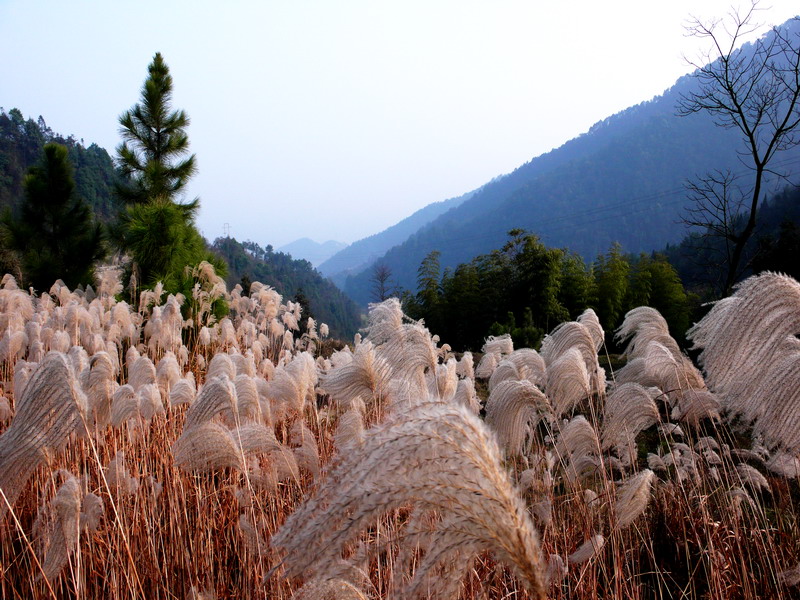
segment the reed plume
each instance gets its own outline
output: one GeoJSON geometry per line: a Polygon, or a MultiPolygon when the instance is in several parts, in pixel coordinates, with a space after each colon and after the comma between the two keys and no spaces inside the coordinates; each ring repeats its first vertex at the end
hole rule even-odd
{"type": "Polygon", "coordinates": [[[529,429],[535,427],[541,419],[552,418],[552,409],[547,398],[534,384],[527,380],[506,380],[499,384],[490,394],[486,402],[486,421],[497,433],[502,446],[507,449],[509,455],[519,455],[522,451],[526,435],[529,429]]]}
{"type": "MultiPolygon", "coordinates": [[[[442,513],[444,522],[454,524],[451,534],[443,537],[442,542],[449,549],[482,547],[491,550],[501,562],[508,564],[536,597],[544,597],[544,563],[539,546],[538,536],[522,503],[501,465],[499,448],[484,425],[464,407],[438,402],[426,402],[412,407],[404,414],[397,414],[367,432],[362,447],[340,458],[315,494],[295,511],[272,539],[272,545],[287,552],[283,564],[288,578],[311,570],[320,576],[334,568],[346,544],[353,539],[379,515],[411,501],[422,510],[434,509],[442,513]]],[[[440,554],[443,548],[438,547],[431,551],[440,554]]]]}
{"type": "MultiPolygon", "coordinates": [[[[32,374],[21,397],[16,401],[16,413],[8,428],[0,437],[0,486],[10,505],[15,502],[31,475],[44,460],[47,452],[56,452],[63,448],[72,433],[83,433],[87,404],[86,397],[78,385],[70,362],[63,353],[50,352],[32,374]]],[[[0,508],[0,519],[5,514],[6,508],[4,503],[0,508]]]]}

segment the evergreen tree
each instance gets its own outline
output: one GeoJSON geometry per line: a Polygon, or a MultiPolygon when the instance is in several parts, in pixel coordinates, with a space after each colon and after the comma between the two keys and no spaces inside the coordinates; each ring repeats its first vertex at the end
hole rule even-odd
{"type": "Polygon", "coordinates": [[[69,287],[91,283],[93,276],[93,264],[104,256],[105,250],[101,225],[95,222],[87,204],[76,196],[72,165],[69,161],[67,148],[59,144],[51,143],[44,146],[43,157],[40,164],[31,168],[24,181],[25,199],[18,218],[13,217],[10,209],[4,213],[3,222],[8,247],[18,253],[25,283],[31,285],[39,292],[48,290],[57,279],[61,279],[69,287]]]}
{"type": "Polygon", "coordinates": [[[189,118],[184,110],[171,110],[172,77],[160,53],[156,53],[148,68],[149,76],[143,84],[140,102],[121,115],[119,122],[123,142],[117,147],[117,158],[120,170],[128,183],[118,186],[118,193],[127,203],[144,203],[162,197],[174,200],[176,196],[186,185],[191,176],[196,172],[195,154],[179,161],[189,150],[189,142],[185,129],[189,124],[189,118]]]}
{"type": "Polygon", "coordinates": [[[189,142],[185,129],[190,121],[185,111],[171,109],[172,78],[161,54],[157,52],[148,68],[149,75],[142,87],[141,101],[120,117],[122,143],[117,149],[117,163],[126,182],[118,187],[118,193],[128,204],[120,217],[116,235],[121,248],[132,256],[131,271],[144,286],[152,286],[159,281],[163,281],[166,292],[192,292],[184,288],[192,282],[185,274],[186,267],[194,267],[205,260],[214,264],[219,274],[224,276],[226,266],[209,251],[204,240],[194,225],[194,219],[199,206],[198,198],[188,203],[177,203],[177,197],[196,170],[194,155],[181,159],[188,151],[189,142]]]}

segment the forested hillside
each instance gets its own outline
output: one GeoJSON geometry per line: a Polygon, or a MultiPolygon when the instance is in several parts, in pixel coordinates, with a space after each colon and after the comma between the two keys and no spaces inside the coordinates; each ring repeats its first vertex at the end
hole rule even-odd
{"type": "MultiPolygon", "coordinates": [[[[591,130],[557,149],[536,158],[504,177],[487,184],[465,202],[429,223],[378,260],[390,270],[395,281],[406,289],[415,289],[416,268],[431,251],[440,251],[441,268],[454,267],[503,244],[508,231],[518,227],[534,233],[548,246],[570,248],[589,262],[616,241],[629,253],[649,252],[679,242],[687,232],[680,220],[690,202],[686,188],[687,181],[716,170],[731,170],[734,175],[748,172],[737,152],[742,149],[740,132],[717,126],[713,117],[704,111],[683,117],[676,114],[680,97],[697,90],[697,80],[686,75],[662,95],[623,111],[595,125],[591,130]]],[[[370,268],[348,278],[343,289],[362,305],[370,300],[370,268]]],[[[782,153],[773,165],[784,175],[797,174],[800,161],[800,147],[782,153]]],[[[774,193],[780,181],[774,178],[767,182],[766,193],[774,193]]]]}
{"type": "Polygon", "coordinates": [[[458,197],[433,203],[417,211],[405,219],[381,232],[357,241],[337,253],[319,266],[319,270],[322,274],[331,278],[338,286],[343,287],[348,276],[362,271],[383,255],[388,250],[394,246],[402,243],[412,234],[425,225],[473,196],[475,192],[471,192],[458,197]]]}
{"type": "Polygon", "coordinates": [[[292,259],[290,255],[273,251],[271,245],[263,248],[251,241],[239,242],[233,238],[216,238],[211,248],[226,261],[229,267],[227,282],[229,287],[244,282],[245,293],[249,291],[249,282],[258,281],[275,288],[285,299],[304,302],[310,310],[311,315],[317,320],[328,324],[332,336],[344,339],[351,338],[362,325],[360,310],[350,299],[330,282],[319,275],[308,261],[292,259]]]}
{"type": "Polygon", "coordinates": [[[29,168],[39,161],[45,144],[54,142],[67,146],[69,159],[74,169],[76,194],[87,202],[100,220],[107,223],[115,217],[121,205],[114,193],[114,182],[117,175],[111,158],[106,150],[93,143],[87,147],[71,135],[66,137],[51,130],[41,116],[35,121],[31,118],[25,119],[21,111],[15,108],[6,112],[0,107],[0,208],[9,206],[16,210],[23,199],[23,180],[29,168]]]}

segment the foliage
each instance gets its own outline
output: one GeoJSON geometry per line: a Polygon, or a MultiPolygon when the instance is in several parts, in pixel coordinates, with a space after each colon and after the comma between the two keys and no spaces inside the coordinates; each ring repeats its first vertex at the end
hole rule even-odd
{"type": "Polygon", "coordinates": [[[648,304],[662,311],[674,336],[680,340],[688,326],[691,303],[676,272],[663,255],[642,255],[636,257],[623,254],[621,246],[615,244],[587,267],[579,255],[560,249],[547,248],[536,236],[512,229],[509,240],[502,248],[440,273],[437,253],[431,253],[419,267],[417,295],[404,295],[404,307],[411,317],[424,320],[433,330],[440,331],[454,348],[478,350],[486,336],[507,333],[528,347],[537,347],[545,333],[556,323],[576,318],[587,308],[594,308],[602,322],[615,327],[628,310],[641,304],[648,304]]]}
{"type": "Polygon", "coordinates": [[[124,141],[117,147],[117,158],[120,171],[127,181],[118,187],[118,193],[127,203],[145,203],[157,198],[176,199],[196,170],[194,154],[180,161],[182,156],[189,152],[189,142],[185,129],[189,124],[189,117],[183,110],[171,110],[172,78],[161,54],[157,52],[148,68],[148,77],[143,84],[140,102],[120,116],[120,132],[124,141]]]}
{"type": "Polygon", "coordinates": [[[97,219],[107,224],[117,215],[119,204],[113,190],[117,176],[112,160],[106,151],[95,144],[84,146],[82,140],[77,140],[72,136],[66,137],[53,132],[41,116],[36,122],[30,118],[26,120],[18,109],[12,109],[7,113],[0,108],[0,206],[11,208],[17,215],[24,199],[23,181],[28,170],[40,160],[45,144],[57,143],[67,147],[69,159],[74,167],[74,176],[77,195],[88,203],[97,219]]]}
{"type": "Polygon", "coordinates": [[[93,266],[106,252],[101,224],[95,222],[87,204],[76,195],[71,165],[66,147],[55,143],[45,145],[41,163],[31,168],[24,181],[25,199],[18,217],[14,217],[8,207],[3,217],[7,247],[18,254],[24,282],[39,290],[46,290],[59,278],[71,287],[93,282],[93,266]]]}
{"type": "MultiPolygon", "coordinates": [[[[315,318],[328,324],[332,335],[344,339],[350,339],[362,325],[362,317],[358,307],[328,280],[321,277],[308,261],[292,259],[289,255],[279,252],[274,252],[271,245],[263,248],[253,241],[239,242],[233,238],[216,238],[211,248],[225,260],[229,268],[226,279],[230,287],[245,279],[252,281],[260,281],[272,287],[285,298],[299,300],[307,299],[307,308],[315,318]]],[[[311,315],[306,310],[303,314],[303,319],[311,315]]],[[[243,293],[248,294],[250,290],[244,288],[243,293]]]]}
{"type": "Polygon", "coordinates": [[[226,273],[226,266],[209,251],[194,222],[200,199],[185,203],[176,202],[177,198],[196,170],[194,156],[179,160],[188,150],[188,137],[185,130],[190,120],[184,111],[171,109],[172,78],[161,54],[157,52],[148,68],[148,77],[143,84],[140,102],[120,116],[120,131],[124,141],[117,149],[117,162],[124,181],[116,190],[127,205],[121,214],[115,230],[118,246],[132,257],[131,271],[139,285],[151,287],[161,280],[167,292],[186,292],[191,290],[191,280],[186,275],[186,269],[193,270],[204,261],[213,263],[221,277],[226,273]]]}

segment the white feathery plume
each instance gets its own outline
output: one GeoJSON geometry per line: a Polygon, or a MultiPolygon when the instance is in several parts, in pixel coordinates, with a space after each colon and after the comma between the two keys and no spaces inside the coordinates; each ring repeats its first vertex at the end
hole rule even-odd
{"type": "Polygon", "coordinates": [[[164,408],[161,396],[158,386],[154,383],[141,386],[136,393],[139,414],[145,422],[149,422],[156,414],[160,414],[164,412],[164,408]]]}
{"type": "Polygon", "coordinates": [[[630,340],[623,353],[630,360],[644,355],[644,351],[651,340],[659,341],[670,336],[667,322],[657,310],[651,307],[641,306],[628,311],[625,316],[622,325],[615,331],[615,340],[620,343],[630,340]]]}
{"type": "Polygon", "coordinates": [[[453,397],[453,401],[462,404],[475,414],[479,414],[481,409],[481,402],[475,389],[474,381],[470,378],[465,378],[458,381],[456,391],[453,397]]]}
{"type": "Polygon", "coordinates": [[[452,550],[485,548],[493,552],[498,560],[509,565],[535,597],[544,598],[544,563],[536,531],[501,462],[499,448],[481,421],[466,409],[449,403],[429,402],[411,406],[406,413],[396,415],[365,433],[365,442],[358,450],[342,455],[316,493],[295,511],[272,539],[272,546],[281,548],[287,553],[283,563],[286,577],[293,577],[312,569],[319,577],[333,571],[346,544],[352,540],[380,514],[412,501],[422,510],[439,510],[443,517],[437,544],[426,551],[426,562],[452,558],[452,550]]]}
{"type": "Polygon", "coordinates": [[[468,351],[463,353],[461,358],[457,364],[457,374],[462,378],[475,380],[474,362],[472,353],[468,351]]]}
{"type": "Polygon", "coordinates": [[[367,341],[359,344],[354,355],[347,353],[338,353],[333,363],[335,368],[320,377],[320,385],[322,389],[339,403],[346,406],[355,398],[367,398],[371,400],[377,400],[385,395],[391,372],[390,368],[385,359],[378,355],[373,344],[367,341]]]}
{"type": "Polygon", "coordinates": [[[142,386],[150,384],[156,384],[157,380],[156,375],[156,369],[152,361],[147,356],[138,356],[130,367],[129,372],[128,383],[137,391],[142,386]]]}
{"type": "Polygon", "coordinates": [[[32,375],[38,366],[39,364],[22,360],[18,360],[14,366],[13,385],[13,390],[14,398],[21,398],[32,375]]]}
{"type": "Polygon", "coordinates": [[[226,377],[215,377],[206,382],[194,401],[189,407],[186,413],[185,429],[190,429],[196,426],[210,421],[218,415],[222,415],[226,422],[233,424],[239,421],[239,413],[236,390],[232,381],[226,377]]]}
{"type": "Polygon", "coordinates": [[[794,455],[783,452],[776,452],[766,463],[766,467],[773,472],[788,478],[796,478],[800,477],[800,455],[794,455]]]}
{"type": "MultiPolygon", "coordinates": [[[[84,423],[87,405],[86,398],[78,384],[70,362],[63,353],[49,352],[32,375],[21,397],[16,400],[16,413],[9,426],[0,437],[0,486],[11,506],[15,502],[31,475],[44,460],[46,451],[58,451],[64,447],[71,433],[84,433],[84,423]]],[[[4,503],[0,508],[0,520],[7,510],[4,503]]]]}
{"type": "Polygon", "coordinates": [[[110,421],[113,427],[118,427],[128,420],[139,416],[139,400],[136,393],[130,384],[126,384],[117,388],[112,395],[111,406],[110,421]]]}
{"type": "Polygon", "coordinates": [[[498,336],[490,336],[486,339],[481,351],[485,354],[491,353],[503,355],[512,353],[514,349],[512,340],[510,334],[505,334],[498,336]]]}
{"type": "Polygon", "coordinates": [[[746,463],[740,463],[736,465],[737,473],[742,483],[746,484],[756,491],[765,491],[769,492],[770,488],[768,480],[758,470],[746,463]]]}
{"type": "Polygon", "coordinates": [[[261,406],[259,399],[259,395],[255,379],[245,374],[237,375],[234,383],[236,392],[239,414],[241,418],[262,421],[261,406]]]}
{"type": "Polygon", "coordinates": [[[443,400],[451,400],[455,394],[458,386],[458,379],[456,371],[456,363],[455,359],[450,359],[444,364],[440,364],[436,365],[435,370],[431,372],[431,379],[429,383],[429,390],[431,395],[443,400]]]}
{"type": "Polygon", "coordinates": [[[500,354],[495,352],[489,352],[484,354],[475,370],[475,377],[482,379],[489,379],[497,367],[499,362],[501,362],[502,358],[500,354]]]}
{"type": "Polygon", "coordinates": [[[170,350],[165,353],[156,366],[156,380],[159,388],[164,398],[168,398],[172,387],[181,377],[181,369],[175,354],[170,350]]]}
{"type": "Polygon", "coordinates": [[[529,429],[535,427],[541,419],[551,418],[552,414],[552,409],[548,400],[545,396],[534,384],[527,380],[506,380],[499,384],[490,394],[486,402],[486,421],[497,433],[501,443],[510,455],[519,455],[522,451],[526,435],[529,429]]]}
{"type": "Polygon", "coordinates": [[[611,394],[607,397],[604,408],[603,428],[601,434],[601,450],[605,451],[613,447],[618,449],[618,456],[622,456],[622,452],[630,450],[638,433],[656,423],[660,420],[658,409],[651,394],[647,389],[636,383],[626,383],[617,386],[611,394]]]}
{"type": "Polygon", "coordinates": [[[579,349],[571,347],[560,354],[556,360],[547,366],[547,379],[545,389],[548,397],[552,403],[554,411],[557,416],[571,411],[576,404],[591,394],[590,388],[591,384],[590,375],[586,367],[586,363],[579,349]]]}
{"type": "Polygon", "coordinates": [[[236,370],[230,355],[223,352],[221,352],[214,355],[208,365],[206,376],[206,379],[219,378],[225,377],[232,381],[236,378],[236,370]]]}
{"type": "Polygon", "coordinates": [[[243,472],[243,457],[241,448],[232,434],[225,426],[217,422],[206,421],[195,424],[186,427],[179,438],[173,443],[172,450],[175,464],[188,472],[207,472],[225,468],[234,468],[243,472]]]}
{"type": "Polygon", "coordinates": [[[651,487],[656,476],[650,469],[644,469],[624,482],[617,491],[617,497],[614,509],[617,523],[620,528],[625,528],[631,524],[645,511],[651,496],[651,487]]]}
{"type": "Polygon", "coordinates": [[[10,419],[11,419],[13,415],[13,411],[7,397],[3,396],[0,390],[0,423],[4,423],[10,419]]]}
{"type": "Polygon", "coordinates": [[[169,402],[171,406],[177,406],[183,404],[190,404],[194,401],[196,394],[196,386],[193,374],[189,372],[186,377],[179,380],[173,385],[170,391],[169,402]]]}
{"type": "Polygon", "coordinates": [[[337,424],[334,433],[334,444],[340,454],[354,450],[362,444],[364,439],[364,420],[363,411],[356,407],[351,407],[338,418],[337,424]]]}
{"type": "Polygon", "coordinates": [[[573,564],[580,564],[587,561],[600,552],[605,543],[605,539],[602,535],[598,534],[592,537],[581,545],[578,549],[569,556],[569,562],[573,564]]]}
{"type": "Polygon", "coordinates": [[[116,379],[116,370],[110,355],[104,350],[93,355],[90,361],[88,376],[84,389],[88,402],[88,416],[92,422],[98,426],[104,426],[109,423],[112,397],[118,386],[116,379]]]}
{"type": "Polygon", "coordinates": [[[64,471],[66,479],[57,491],[55,496],[49,504],[40,511],[33,525],[34,538],[38,548],[39,560],[44,575],[50,582],[57,577],[78,547],[81,518],[82,493],[80,483],[75,477],[64,471]]]}
{"type": "Polygon", "coordinates": [[[119,450],[105,468],[105,478],[111,488],[119,491],[125,494],[135,494],[139,487],[139,482],[138,478],[131,476],[125,465],[125,451],[119,450]]]}
{"type": "Polygon", "coordinates": [[[366,338],[377,346],[384,343],[399,332],[402,327],[404,317],[400,303],[397,298],[391,298],[379,303],[369,305],[368,324],[366,331],[366,338]]]}
{"type": "Polygon", "coordinates": [[[605,338],[605,332],[595,311],[591,308],[587,308],[576,318],[577,322],[585,326],[590,333],[595,343],[595,351],[598,353],[604,342],[605,338]]]}
{"type": "Polygon", "coordinates": [[[690,389],[680,393],[677,397],[671,416],[672,419],[676,419],[693,426],[697,426],[703,419],[720,420],[720,404],[716,396],[707,390],[690,389]]]}

